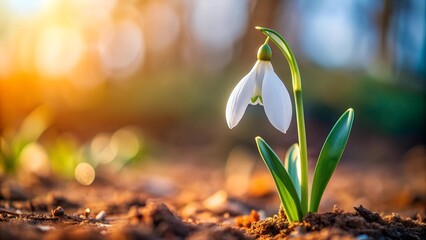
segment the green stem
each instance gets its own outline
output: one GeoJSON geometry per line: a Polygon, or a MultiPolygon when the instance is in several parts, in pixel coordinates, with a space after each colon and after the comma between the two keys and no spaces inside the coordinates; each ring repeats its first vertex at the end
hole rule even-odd
{"type": "Polygon", "coordinates": [[[295,106],[298,136],[300,150],[301,170],[301,204],[303,215],[306,215],[308,211],[308,204],[309,200],[308,191],[308,170],[307,147],[307,143],[305,125],[303,105],[302,89],[301,80],[299,69],[295,58],[293,53],[287,43],[281,35],[275,31],[271,29],[260,27],[256,27],[256,29],[262,31],[267,37],[271,39],[274,43],[281,51],[285,57],[289,64],[292,78],[292,82],[295,101],[295,106]]]}
{"type": "Polygon", "coordinates": [[[269,39],[271,38],[267,37],[264,43],[264,44],[268,44],[269,43],[269,39]]]}
{"type": "Polygon", "coordinates": [[[297,128],[298,132],[299,140],[300,151],[301,171],[301,199],[302,211],[303,215],[307,214],[308,210],[308,203],[309,199],[308,194],[308,171],[307,148],[307,143],[305,125],[304,117],[303,102],[302,93],[301,89],[299,90],[294,90],[295,105],[296,111],[297,128]]]}

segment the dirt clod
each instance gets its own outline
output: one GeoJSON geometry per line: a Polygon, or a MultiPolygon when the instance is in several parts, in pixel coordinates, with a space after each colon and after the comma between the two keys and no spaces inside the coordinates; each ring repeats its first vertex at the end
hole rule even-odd
{"type": "Polygon", "coordinates": [[[370,223],[374,222],[383,223],[383,221],[379,214],[378,213],[374,213],[365,208],[361,205],[358,207],[354,207],[355,211],[356,209],[357,214],[364,218],[366,220],[370,223]]]}
{"type": "Polygon", "coordinates": [[[254,210],[252,210],[250,214],[251,215],[247,215],[239,216],[236,218],[236,225],[240,227],[243,227],[250,228],[251,224],[254,222],[259,221],[260,217],[258,213],[254,210]]]}
{"type": "Polygon", "coordinates": [[[190,225],[185,223],[173,213],[170,210],[165,204],[157,200],[147,199],[146,206],[140,209],[140,213],[142,214],[142,219],[143,223],[147,224],[155,232],[160,236],[165,236],[172,235],[179,236],[183,237],[188,235],[194,228],[190,225]]]}
{"type": "Polygon", "coordinates": [[[132,206],[128,212],[128,216],[129,222],[133,224],[137,224],[141,222],[142,221],[142,217],[141,208],[137,206],[132,206]]]}
{"type": "Polygon", "coordinates": [[[52,211],[52,216],[55,217],[63,217],[65,216],[65,212],[63,208],[60,206],[59,206],[53,210],[52,211]]]}

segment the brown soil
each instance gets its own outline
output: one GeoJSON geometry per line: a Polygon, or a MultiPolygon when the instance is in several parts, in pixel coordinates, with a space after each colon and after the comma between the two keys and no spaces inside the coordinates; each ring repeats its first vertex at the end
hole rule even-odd
{"type": "MultiPolygon", "coordinates": [[[[0,179],[0,239],[194,239],[393,239],[426,239],[426,225],[424,220],[426,201],[422,170],[413,178],[413,171],[398,175],[383,166],[358,169],[353,166],[341,166],[335,174],[323,198],[319,214],[309,214],[299,223],[289,223],[282,210],[278,210],[279,202],[271,177],[263,165],[253,168],[261,170],[237,181],[225,173],[223,167],[180,161],[178,166],[173,162],[162,164],[149,163],[127,169],[121,172],[114,172],[109,169],[98,169],[95,181],[89,186],[84,186],[74,181],[65,181],[61,178],[36,176],[25,174],[0,179]],[[340,209],[333,207],[337,203],[340,209]],[[391,213],[398,211],[401,215],[391,213]]],[[[234,170],[229,172],[238,173],[234,170]]]]}
{"type": "MultiPolygon", "coordinates": [[[[180,181],[167,181],[162,177],[146,175],[143,179],[139,170],[133,173],[126,173],[126,177],[111,178],[114,174],[101,172],[92,186],[83,186],[76,183],[34,177],[22,178],[18,181],[11,179],[0,179],[0,239],[159,239],[360,239],[426,239],[426,225],[423,218],[424,211],[423,201],[416,205],[409,203],[416,212],[408,218],[393,214],[387,215],[375,213],[361,206],[355,207],[353,211],[344,211],[336,208],[332,211],[319,214],[310,214],[304,218],[302,222],[289,224],[282,209],[276,215],[277,197],[273,188],[267,187],[263,194],[249,192],[239,197],[232,196],[229,190],[218,190],[225,185],[217,180],[224,178],[209,168],[205,172],[201,169],[192,172],[191,178],[187,178],[188,171],[181,173],[165,172],[163,168],[161,174],[180,181]]],[[[156,172],[149,168],[146,172],[156,172]]],[[[349,192],[354,189],[344,188],[349,192]]]]}
{"type": "Polygon", "coordinates": [[[402,218],[396,214],[383,217],[376,213],[374,213],[362,206],[354,208],[356,212],[345,212],[336,208],[331,212],[320,214],[309,214],[299,223],[289,223],[286,218],[283,210],[280,209],[279,214],[273,217],[253,223],[247,231],[247,235],[253,236],[258,239],[283,239],[287,238],[292,239],[426,239],[426,226],[420,216],[416,219],[402,218]]]}

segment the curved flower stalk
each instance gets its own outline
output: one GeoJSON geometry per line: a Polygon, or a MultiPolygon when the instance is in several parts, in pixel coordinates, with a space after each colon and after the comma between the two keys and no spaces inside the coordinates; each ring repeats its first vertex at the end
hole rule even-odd
{"type": "Polygon", "coordinates": [[[235,127],[241,119],[248,105],[263,104],[268,118],[274,127],[285,133],[289,126],[291,120],[292,110],[289,94],[284,85],[274,72],[270,60],[272,55],[271,50],[267,44],[269,38],[278,47],[288,61],[291,72],[295,104],[298,138],[298,144],[294,144],[289,150],[285,159],[285,166],[269,145],[260,137],[256,137],[256,142],[260,155],[268,168],[273,178],[283,207],[290,222],[299,221],[309,212],[317,212],[324,191],[344,151],[352,126],[355,112],[350,108],[338,119],[325,141],[317,161],[312,184],[310,205],[309,203],[308,182],[307,143],[304,116],[301,79],[296,60],[290,48],[282,36],[273,30],[267,28],[255,27],[268,37],[264,45],[259,48],[258,55],[258,60],[253,68],[237,85],[232,92],[226,107],[226,117],[229,128],[235,127]]]}
{"type": "Polygon", "coordinates": [[[282,132],[285,133],[289,127],[292,116],[292,107],[289,93],[283,83],[274,71],[270,59],[272,54],[267,42],[259,48],[258,55],[258,59],[251,71],[238,83],[232,92],[227,103],[226,110],[226,118],[229,128],[234,128],[239,122],[243,116],[246,109],[249,104],[256,105],[258,104],[263,105],[267,117],[273,126],[282,132]]]}

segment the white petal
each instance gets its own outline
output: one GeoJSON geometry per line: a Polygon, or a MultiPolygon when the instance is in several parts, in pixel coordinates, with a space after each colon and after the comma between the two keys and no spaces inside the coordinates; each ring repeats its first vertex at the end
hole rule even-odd
{"type": "Polygon", "coordinates": [[[285,134],[289,126],[291,121],[292,115],[292,106],[289,94],[283,83],[276,74],[273,70],[272,65],[270,65],[265,72],[262,89],[262,96],[265,112],[269,120],[273,126],[285,134]]]}
{"type": "Polygon", "coordinates": [[[228,126],[231,129],[235,127],[241,119],[249,103],[253,93],[257,66],[257,62],[252,69],[237,85],[233,90],[228,100],[226,108],[226,118],[228,126]]]}
{"type": "Polygon", "coordinates": [[[255,83],[253,93],[253,97],[256,96],[261,96],[262,92],[262,84],[264,77],[265,72],[268,67],[268,66],[270,63],[270,61],[265,61],[259,60],[256,62],[255,69],[256,73],[255,74],[255,83]]]}

